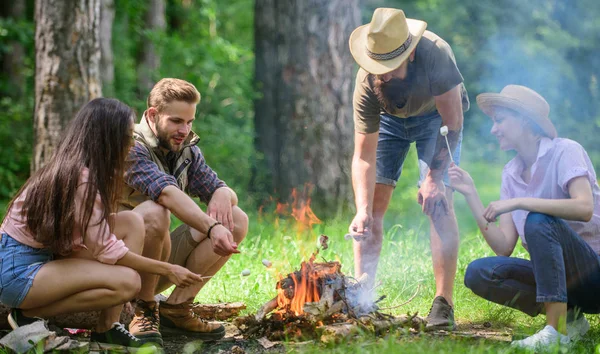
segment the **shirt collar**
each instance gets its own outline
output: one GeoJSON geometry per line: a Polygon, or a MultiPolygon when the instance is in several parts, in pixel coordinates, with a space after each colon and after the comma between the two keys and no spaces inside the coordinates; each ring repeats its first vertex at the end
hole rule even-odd
{"type": "MultiPolygon", "coordinates": [[[[537,155],[534,165],[537,165],[540,160],[552,150],[555,144],[555,140],[547,137],[542,137],[539,143],[537,155]]],[[[520,156],[517,156],[507,164],[507,168],[510,173],[515,177],[520,176],[523,171],[525,167],[525,163],[523,161],[520,156]]]]}

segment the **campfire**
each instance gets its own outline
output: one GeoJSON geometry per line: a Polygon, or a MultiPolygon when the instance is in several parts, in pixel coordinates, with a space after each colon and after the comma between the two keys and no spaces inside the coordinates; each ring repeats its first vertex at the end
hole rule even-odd
{"type": "Polygon", "coordinates": [[[342,274],[340,262],[330,261],[316,262],[319,250],[328,248],[328,237],[321,234],[319,247],[308,260],[301,263],[300,269],[281,278],[275,285],[277,295],[261,307],[255,316],[239,317],[235,323],[246,337],[266,337],[270,340],[303,340],[319,338],[326,342],[338,340],[366,330],[379,333],[400,326],[408,326],[419,330],[424,321],[415,314],[396,317],[380,312],[377,303],[386,297],[382,296],[376,300],[372,299],[373,289],[369,289],[366,275],[359,279],[342,274]]]}
{"type": "MultiPolygon", "coordinates": [[[[321,235],[318,240],[318,245],[316,250],[307,261],[301,262],[299,269],[286,275],[279,275],[275,286],[276,296],[262,305],[255,315],[236,318],[234,323],[246,338],[266,338],[271,341],[284,340],[308,340],[317,338],[325,342],[334,341],[367,331],[378,333],[384,332],[395,327],[406,326],[419,330],[425,322],[415,314],[396,317],[382,312],[378,305],[385,297],[373,298],[374,290],[366,275],[357,279],[342,272],[342,266],[339,262],[323,259],[317,260],[320,250],[325,250],[329,247],[328,243],[329,239],[326,235],[321,235]]],[[[279,229],[279,217],[294,217],[297,234],[307,236],[313,225],[321,223],[310,207],[310,197],[311,187],[306,185],[301,196],[294,188],[289,203],[276,203],[274,225],[279,229]]],[[[259,215],[263,212],[262,206],[259,215]]]]}

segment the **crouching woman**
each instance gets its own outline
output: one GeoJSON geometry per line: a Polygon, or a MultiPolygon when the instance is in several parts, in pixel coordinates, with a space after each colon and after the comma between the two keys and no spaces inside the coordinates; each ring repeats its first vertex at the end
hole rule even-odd
{"type": "Polygon", "coordinates": [[[600,304],[596,295],[600,290],[600,191],[592,164],[584,148],[575,141],[556,137],[556,130],[548,117],[549,106],[542,96],[524,86],[508,85],[499,94],[487,93],[477,96],[477,104],[493,121],[491,132],[497,139],[502,150],[515,150],[517,155],[504,167],[499,201],[494,201],[484,208],[472,179],[467,172],[456,166],[450,167],[449,174],[452,187],[464,195],[485,239],[497,256],[478,259],[469,264],[465,277],[465,285],[478,295],[493,302],[520,310],[532,316],[542,313],[546,314],[547,326],[532,336],[512,343],[516,346],[539,349],[557,344],[567,344],[580,338],[590,327],[582,313],[600,313],[600,304]],[[510,257],[519,237],[530,256],[530,260],[510,257]],[[498,227],[494,222],[499,217],[498,227]]]}
{"type": "Polygon", "coordinates": [[[68,313],[95,310],[102,310],[95,332],[91,336],[92,343],[138,347],[142,344],[118,322],[123,303],[134,298],[141,287],[138,271],[164,275],[176,284],[186,286],[201,280],[199,276],[182,267],[145,258],[139,255],[142,251],[144,236],[143,219],[132,212],[114,213],[123,175],[125,158],[132,141],[134,111],[116,99],[98,98],[87,103],[73,119],[50,161],[28,180],[10,204],[0,229],[0,302],[12,308],[9,318],[10,326],[16,328],[40,319],[68,313]]]}

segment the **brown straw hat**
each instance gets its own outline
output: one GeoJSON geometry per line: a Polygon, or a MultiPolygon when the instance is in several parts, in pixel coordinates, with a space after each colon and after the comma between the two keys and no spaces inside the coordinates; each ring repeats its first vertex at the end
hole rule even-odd
{"type": "Polygon", "coordinates": [[[546,136],[553,139],[557,136],[557,132],[549,117],[549,105],[543,97],[533,90],[527,87],[518,85],[508,85],[504,87],[500,93],[485,93],[479,94],[476,98],[477,103],[481,110],[487,115],[491,117],[494,115],[494,111],[499,107],[511,109],[534,121],[542,130],[546,136]]]}
{"type": "Polygon", "coordinates": [[[387,8],[377,8],[374,12],[370,23],[356,28],[352,33],[349,40],[350,51],[358,65],[371,74],[381,75],[397,69],[409,56],[420,40],[427,26],[427,22],[406,18],[402,10],[387,8]]]}

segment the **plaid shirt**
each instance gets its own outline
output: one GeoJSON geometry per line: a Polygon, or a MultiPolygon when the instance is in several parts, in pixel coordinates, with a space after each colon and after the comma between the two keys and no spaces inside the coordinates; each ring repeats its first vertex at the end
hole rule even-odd
{"type": "MultiPolygon", "coordinates": [[[[145,146],[136,141],[134,147],[131,148],[127,161],[129,165],[125,175],[125,182],[131,187],[139,192],[149,196],[153,201],[157,201],[164,188],[170,185],[179,187],[171,169],[170,173],[163,172],[156,163],[152,160],[149,152],[145,146]]],[[[199,148],[194,145],[184,147],[184,149],[191,149],[193,157],[191,164],[188,170],[188,184],[186,193],[193,197],[198,197],[203,203],[208,203],[216,189],[227,186],[224,182],[218,178],[217,174],[207,165],[203,156],[199,148]]],[[[177,160],[180,153],[170,152],[162,156],[166,162],[165,166],[173,166],[177,160]]]]}

